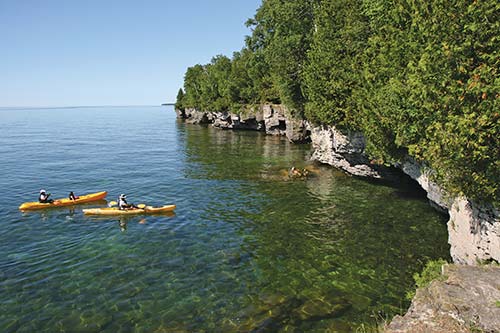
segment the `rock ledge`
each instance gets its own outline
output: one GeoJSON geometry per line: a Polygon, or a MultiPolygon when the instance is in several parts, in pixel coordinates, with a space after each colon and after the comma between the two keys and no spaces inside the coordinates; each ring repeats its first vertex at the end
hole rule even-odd
{"type": "Polygon", "coordinates": [[[500,332],[500,308],[498,302],[500,302],[500,266],[480,266],[444,265],[442,273],[446,279],[445,281],[433,281],[428,287],[418,289],[410,307],[408,311],[403,317],[397,315],[386,328],[384,332],[391,333],[413,332],[417,333],[468,332],[480,332],[487,333],[500,332]]]}

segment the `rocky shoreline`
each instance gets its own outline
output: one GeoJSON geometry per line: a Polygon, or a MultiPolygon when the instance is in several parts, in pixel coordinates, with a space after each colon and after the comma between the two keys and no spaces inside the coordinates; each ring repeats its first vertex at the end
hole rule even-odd
{"type": "MultiPolygon", "coordinates": [[[[191,124],[211,124],[215,127],[222,129],[245,130],[252,130],[264,132],[269,135],[285,135],[289,141],[295,143],[311,142],[313,149],[312,160],[338,168],[357,176],[375,178],[383,178],[390,177],[391,172],[390,168],[371,163],[365,154],[365,140],[363,134],[359,132],[352,132],[344,133],[333,126],[319,125],[314,125],[305,120],[294,119],[284,106],[266,104],[256,108],[250,109],[240,114],[225,112],[205,112],[190,108],[183,110],[176,110],[178,117],[191,124]]],[[[464,197],[451,197],[437,184],[431,181],[429,175],[433,172],[408,156],[403,163],[394,165],[419,183],[422,188],[427,192],[427,196],[432,206],[449,214],[448,226],[450,250],[454,263],[476,265],[483,262],[495,261],[500,262],[500,211],[491,204],[477,203],[464,197]]]]}
{"type": "MultiPolygon", "coordinates": [[[[473,291],[475,277],[485,283],[475,286],[483,291],[494,286],[497,293],[500,289],[500,268],[473,267],[485,263],[500,263],[500,211],[492,205],[475,202],[465,197],[452,197],[441,187],[431,180],[432,170],[419,163],[409,156],[402,162],[394,166],[419,183],[426,192],[431,205],[450,216],[447,224],[451,256],[455,264],[460,264],[468,266],[447,266],[445,273],[449,276],[447,281],[439,284],[434,283],[424,291],[418,291],[407,314],[403,317],[397,317],[387,328],[389,332],[444,332],[461,332],[472,327],[468,324],[474,319],[473,324],[485,332],[500,332],[500,323],[496,320],[484,322],[480,320],[483,316],[482,298],[456,295],[455,299],[451,298],[445,305],[452,310],[443,314],[440,303],[444,292],[452,294],[457,292],[456,285],[466,291],[473,291]],[[457,309],[455,304],[469,304],[463,308],[457,309]]],[[[176,110],[178,117],[191,124],[211,124],[219,129],[250,130],[260,131],[270,135],[285,135],[289,141],[295,143],[311,142],[313,150],[312,160],[338,168],[357,176],[383,179],[391,176],[391,168],[372,163],[365,153],[365,138],[361,132],[342,132],[334,126],[314,125],[305,120],[292,118],[284,106],[266,104],[238,114],[226,112],[207,112],[194,109],[176,110]]],[[[499,318],[500,307],[492,312],[499,318]]],[[[500,301],[500,296],[495,296],[500,301]]]]}

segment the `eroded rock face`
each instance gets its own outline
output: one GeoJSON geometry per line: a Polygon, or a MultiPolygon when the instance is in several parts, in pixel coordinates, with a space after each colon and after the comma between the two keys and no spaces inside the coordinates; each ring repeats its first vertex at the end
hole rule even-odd
{"type": "Polygon", "coordinates": [[[179,115],[189,123],[196,124],[206,124],[210,123],[212,118],[213,118],[211,113],[207,112],[201,112],[193,108],[187,108],[183,111],[179,111],[178,114],[179,115]]]}
{"type": "Polygon", "coordinates": [[[215,127],[222,129],[247,130],[265,131],[269,135],[273,135],[286,136],[290,142],[297,143],[305,143],[310,142],[310,132],[308,123],[304,120],[292,118],[286,107],[279,105],[264,104],[257,109],[253,108],[252,109],[244,110],[239,114],[227,112],[214,112],[200,111],[193,108],[187,108],[184,110],[176,110],[177,117],[183,119],[192,124],[207,124],[211,123],[215,127]]]}
{"type": "Polygon", "coordinates": [[[263,117],[265,124],[265,128],[266,134],[273,135],[286,135],[286,110],[283,106],[279,105],[273,105],[267,104],[262,106],[262,111],[263,117]]]}
{"type": "Polygon", "coordinates": [[[423,189],[427,192],[427,196],[430,201],[439,209],[443,211],[447,212],[451,206],[452,200],[442,188],[438,185],[430,180],[430,174],[431,170],[426,168],[417,162],[413,159],[408,157],[403,163],[399,166],[401,170],[413,179],[417,181],[423,189]]]}
{"type": "Polygon", "coordinates": [[[310,142],[311,138],[310,139],[311,134],[310,127],[308,121],[291,118],[286,118],[285,122],[286,128],[286,135],[288,140],[293,143],[305,143],[310,142]]]}
{"type": "Polygon", "coordinates": [[[450,217],[447,224],[449,236],[450,252],[454,262],[464,264],[475,265],[479,262],[483,261],[494,260],[500,263],[500,212],[490,204],[479,204],[471,201],[464,197],[460,197],[452,198],[438,185],[430,180],[429,174],[433,171],[425,168],[412,159],[408,158],[400,167],[407,174],[418,182],[427,193],[427,196],[432,203],[441,209],[447,211],[450,217]]]}
{"type": "Polygon", "coordinates": [[[433,281],[428,287],[417,290],[416,294],[408,311],[403,317],[397,315],[384,331],[388,333],[419,332],[423,333],[462,332],[500,332],[500,308],[497,303],[500,299],[500,266],[482,266],[478,267],[455,265],[444,265],[443,271],[446,281],[433,281]]]}
{"type": "Polygon", "coordinates": [[[450,252],[454,262],[465,264],[474,265],[479,262],[493,260],[500,262],[500,212],[490,204],[485,204],[479,205],[464,198],[456,198],[453,203],[449,211],[450,217],[448,224],[449,243],[451,244],[450,252]]]}
{"type": "Polygon", "coordinates": [[[364,154],[365,146],[365,139],[361,132],[350,132],[344,134],[332,126],[326,126],[324,125],[311,128],[311,138],[314,151],[311,159],[322,163],[331,165],[344,170],[354,175],[368,177],[381,178],[381,174],[374,168],[369,165],[369,161],[364,154]]]}
{"type": "MultiPolygon", "coordinates": [[[[474,265],[482,261],[494,260],[500,263],[500,217],[499,210],[494,208],[491,204],[479,204],[462,197],[456,198],[452,197],[437,184],[431,180],[432,170],[418,163],[408,156],[401,164],[397,165],[402,171],[419,183],[426,192],[431,205],[450,216],[448,223],[449,240],[451,255],[455,263],[474,265]]],[[[365,142],[363,134],[359,132],[342,133],[333,126],[318,126],[311,129],[311,137],[314,150],[312,159],[341,169],[354,175],[375,178],[386,178],[389,172],[370,164],[364,153],[365,147],[365,142]]]]}

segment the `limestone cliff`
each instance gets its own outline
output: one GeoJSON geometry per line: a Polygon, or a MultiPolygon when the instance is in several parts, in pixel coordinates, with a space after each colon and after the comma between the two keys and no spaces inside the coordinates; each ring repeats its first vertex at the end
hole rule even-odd
{"type": "Polygon", "coordinates": [[[284,135],[292,142],[298,143],[307,142],[310,138],[309,128],[304,120],[295,119],[289,116],[288,110],[283,105],[276,105],[266,104],[258,107],[248,109],[238,114],[227,112],[200,111],[193,108],[188,108],[184,110],[176,110],[178,117],[186,120],[186,122],[194,124],[213,124],[213,126],[222,129],[237,129],[262,131],[269,135],[284,135]]]}
{"type": "MultiPolygon", "coordinates": [[[[440,210],[448,213],[450,217],[448,223],[449,240],[451,255],[455,263],[475,265],[481,262],[492,260],[500,262],[500,211],[490,204],[474,202],[464,197],[452,197],[441,187],[431,180],[432,170],[420,164],[408,156],[405,161],[394,166],[399,168],[409,176],[418,182],[427,193],[427,197],[432,205],[440,210]]],[[[312,158],[320,162],[334,166],[356,175],[373,177],[377,178],[383,176],[383,169],[377,170],[375,166],[369,164],[365,154],[365,142],[363,134],[358,132],[342,133],[333,126],[319,126],[311,129],[311,137],[314,150],[312,158]]]]}
{"type": "Polygon", "coordinates": [[[454,262],[464,264],[475,265],[480,262],[492,260],[500,262],[500,212],[491,204],[483,204],[474,202],[464,197],[451,197],[438,185],[431,180],[429,175],[432,171],[416,162],[412,159],[408,158],[400,167],[407,174],[418,182],[427,193],[427,196],[432,203],[437,206],[448,211],[450,218],[447,224],[449,237],[450,251],[454,262]]]}

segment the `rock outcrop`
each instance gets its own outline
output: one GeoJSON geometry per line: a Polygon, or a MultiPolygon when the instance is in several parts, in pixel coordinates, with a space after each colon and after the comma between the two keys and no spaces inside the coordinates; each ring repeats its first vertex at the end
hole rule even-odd
{"type": "Polygon", "coordinates": [[[424,167],[412,159],[408,158],[405,162],[400,165],[401,169],[412,178],[416,180],[427,193],[428,198],[434,206],[447,211],[450,217],[447,224],[449,237],[450,252],[454,262],[464,264],[475,265],[480,262],[492,260],[500,262],[500,212],[492,204],[478,204],[464,197],[452,197],[438,185],[432,181],[430,175],[432,170],[424,167]]]}
{"type": "Polygon", "coordinates": [[[480,262],[487,262],[493,260],[500,263],[500,213],[498,209],[489,204],[478,204],[464,198],[455,198],[449,211],[450,217],[448,224],[449,242],[451,246],[450,252],[454,262],[465,264],[474,265],[480,262]]]}
{"type": "Polygon", "coordinates": [[[438,185],[432,181],[430,176],[432,171],[424,166],[420,164],[413,159],[409,157],[398,166],[402,171],[413,179],[417,181],[420,185],[427,193],[427,197],[432,205],[437,209],[442,211],[447,212],[451,206],[452,201],[448,194],[438,185]]]}
{"type": "Polygon", "coordinates": [[[188,108],[182,111],[177,111],[178,116],[179,116],[184,119],[189,123],[194,124],[205,124],[210,123],[209,117],[212,115],[207,112],[200,112],[197,110],[193,108],[188,108]]]}
{"type": "Polygon", "coordinates": [[[364,153],[365,147],[365,139],[361,132],[349,132],[345,134],[341,132],[333,126],[319,126],[311,129],[311,138],[314,151],[311,158],[316,161],[334,166],[354,175],[367,177],[382,178],[382,174],[369,165],[369,161],[364,153]]]}
{"type": "Polygon", "coordinates": [[[290,142],[297,143],[307,143],[311,141],[311,135],[310,126],[308,122],[304,120],[292,118],[289,117],[285,119],[286,130],[285,134],[290,142]]]}
{"type": "Polygon", "coordinates": [[[176,110],[177,116],[192,124],[211,124],[215,127],[222,129],[249,130],[262,131],[269,135],[273,135],[286,136],[291,142],[298,143],[306,143],[310,141],[310,133],[308,125],[306,121],[291,117],[289,112],[283,105],[277,105],[265,104],[256,109],[255,108],[244,110],[239,114],[228,112],[218,112],[202,111],[192,108],[187,108],[184,110],[176,110]]]}
{"type": "Polygon", "coordinates": [[[403,317],[397,315],[386,328],[386,333],[403,333],[412,332],[416,333],[469,332],[500,332],[500,266],[481,266],[477,267],[456,265],[444,265],[443,270],[444,281],[434,281],[427,287],[418,289],[410,307],[408,311],[403,317]]]}
{"type": "Polygon", "coordinates": [[[266,134],[273,135],[286,135],[286,110],[281,106],[275,106],[267,104],[262,106],[262,111],[265,124],[265,128],[266,134]]]}

